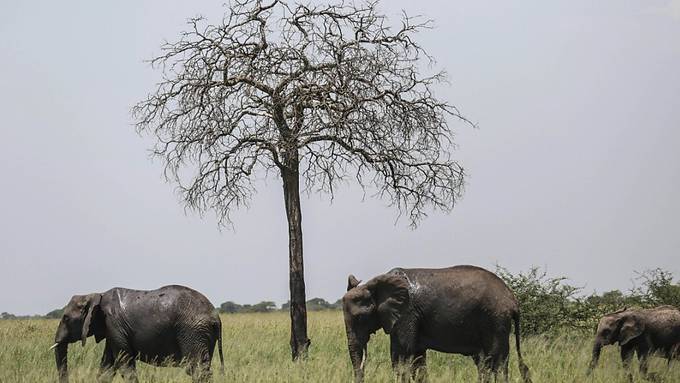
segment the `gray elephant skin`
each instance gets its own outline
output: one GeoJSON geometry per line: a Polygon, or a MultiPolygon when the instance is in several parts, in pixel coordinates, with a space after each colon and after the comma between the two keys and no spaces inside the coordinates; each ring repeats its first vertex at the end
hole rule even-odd
{"type": "Polygon", "coordinates": [[[624,309],[606,315],[601,318],[597,327],[591,361],[588,370],[589,375],[597,365],[602,347],[608,345],[618,343],[620,347],[620,354],[625,368],[629,368],[632,357],[636,352],[639,362],[639,369],[643,376],[648,375],[648,358],[655,353],[667,358],[669,365],[673,359],[678,359],[680,348],[680,311],[672,306],[661,306],[650,309],[624,309]]]}
{"type": "Polygon", "coordinates": [[[81,341],[84,346],[87,338],[94,335],[96,343],[106,340],[98,377],[98,381],[110,381],[117,371],[128,381],[137,382],[135,364],[137,360],[156,365],[185,365],[194,382],[211,380],[210,366],[215,346],[217,341],[222,370],[224,366],[222,351],[221,321],[210,301],[202,294],[185,286],[172,285],[149,291],[114,288],[105,292],[73,296],[64,310],[64,314],[57,328],[54,347],[60,383],[68,382],[67,361],[68,344],[81,341]]]}
{"type": "Polygon", "coordinates": [[[462,265],[440,269],[409,269],[395,268],[362,284],[353,276],[349,276],[347,291],[342,300],[349,353],[356,382],[363,382],[367,345],[370,335],[382,328],[390,337],[391,360],[394,368],[399,370],[401,366],[410,366],[410,370],[399,373],[402,380],[413,378],[418,381],[426,380],[426,351],[430,350],[471,356],[478,368],[480,382],[490,381],[492,376],[508,381],[509,337],[513,322],[515,327],[515,339],[520,371],[524,382],[531,382],[529,371],[522,358],[520,347],[520,314],[517,300],[512,292],[498,276],[484,269],[474,266],[462,265]]]}

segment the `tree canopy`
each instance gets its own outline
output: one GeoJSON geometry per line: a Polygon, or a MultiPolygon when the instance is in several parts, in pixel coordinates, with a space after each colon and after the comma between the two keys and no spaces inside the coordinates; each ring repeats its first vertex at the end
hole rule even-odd
{"type": "Polygon", "coordinates": [[[446,74],[441,70],[425,76],[423,61],[431,62],[432,58],[413,38],[417,33],[432,26],[430,21],[403,16],[400,27],[394,30],[377,10],[377,2],[348,3],[314,6],[275,1],[265,5],[263,1],[234,1],[222,21],[214,26],[201,17],[189,20],[189,28],[178,41],[163,44],[162,54],[151,62],[162,69],[165,76],[154,92],[134,108],[138,130],[156,135],[158,142],[153,153],[165,160],[166,175],[177,182],[187,205],[200,211],[215,209],[221,219],[228,220],[230,209],[248,202],[254,191],[253,174],[290,167],[287,159],[293,151],[301,157],[300,174],[306,190],[332,193],[337,182],[351,177],[361,185],[374,187],[378,196],[386,197],[415,223],[424,216],[427,206],[449,211],[461,194],[464,170],[450,155],[453,145],[448,116],[462,117],[454,106],[434,96],[433,86],[446,80],[446,74]]]}

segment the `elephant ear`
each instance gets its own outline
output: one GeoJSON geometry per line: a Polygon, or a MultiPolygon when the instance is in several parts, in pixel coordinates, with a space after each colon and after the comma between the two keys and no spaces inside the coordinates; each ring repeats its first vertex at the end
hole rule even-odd
{"type": "Polygon", "coordinates": [[[90,294],[87,298],[86,314],[83,323],[81,337],[82,345],[86,345],[86,338],[91,335],[95,335],[95,339],[97,343],[104,338],[104,321],[102,312],[100,306],[102,295],[100,294],[90,294]]]}
{"type": "Polygon", "coordinates": [[[409,302],[408,283],[406,279],[402,276],[390,274],[383,274],[367,282],[366,286],[370,291],[376,306],[376,310],[380,320],[380,323],[385,333],[389,334],[409,302]]]}
{"type": "Polygon", "coordinates": [[[348,278],[348,282],[347,291],[349,291],[359,285],[361,281],[357,279],[354,275],[350,274],[348,278]]]}
{"type": "Polygon", "coordinates": [[[633,339],[641,335],[645,328],[644,324],[637,318],[633,316],[629,316],[625,318],[624,317],[619,334],[619,345],[623,346],[633,339]]]}

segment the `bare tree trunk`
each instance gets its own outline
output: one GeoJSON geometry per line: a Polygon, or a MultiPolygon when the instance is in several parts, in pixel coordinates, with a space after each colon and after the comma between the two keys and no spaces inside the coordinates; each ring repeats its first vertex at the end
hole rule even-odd
{"type": "Polygon", "coordinates": [[[290,300],[291,332],[290,342],[293,361],[306,357],[310,341],[307,335],[307,316],[303,257],[302,218],[300,204],[299,175],[299,161],[297,152],[286,154],[285,163],[286,167],[282,171],[284,196],[289,232],[289,278],[290,300]]]}

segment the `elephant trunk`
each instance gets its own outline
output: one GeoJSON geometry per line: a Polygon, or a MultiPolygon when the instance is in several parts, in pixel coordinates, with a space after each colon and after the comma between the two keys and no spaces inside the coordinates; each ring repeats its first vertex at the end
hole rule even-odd
{"type": "Polygon", "coordinates": [[[57,343],[55,349],[55,354],[57,369],[58,369],[59,383],[68,383],[67,358],[68,343],[57,343]]]}
{"type": "Polygon", "coordinates": [[[63,320],[59,324],[55,336],[55,344],[50,348],[55,350],[55,355],[56,365],[58,370],[59,380],[60,383],[68,383],[67,357],[69,340],[69,336],[67,327],[63,320]]]}
{"type": "Polygon", "coordinates": [[[595,367],[597,366],[603,345],[602,343],[599,339],[595,341],[592,351],[592,358],[590,363],[588,369],[587,373],[590,374],[595,367]]]}
{"type": "Polygon", "coordinates": [[[354,336],[348,336],[348,346],[350,358],[352,365],[354,373],[354,378],[356,383],[362,383],[364,376],[364,370],[365,362],[367,354],[366,349],[366,344],[358,341],[354,336]]]}

